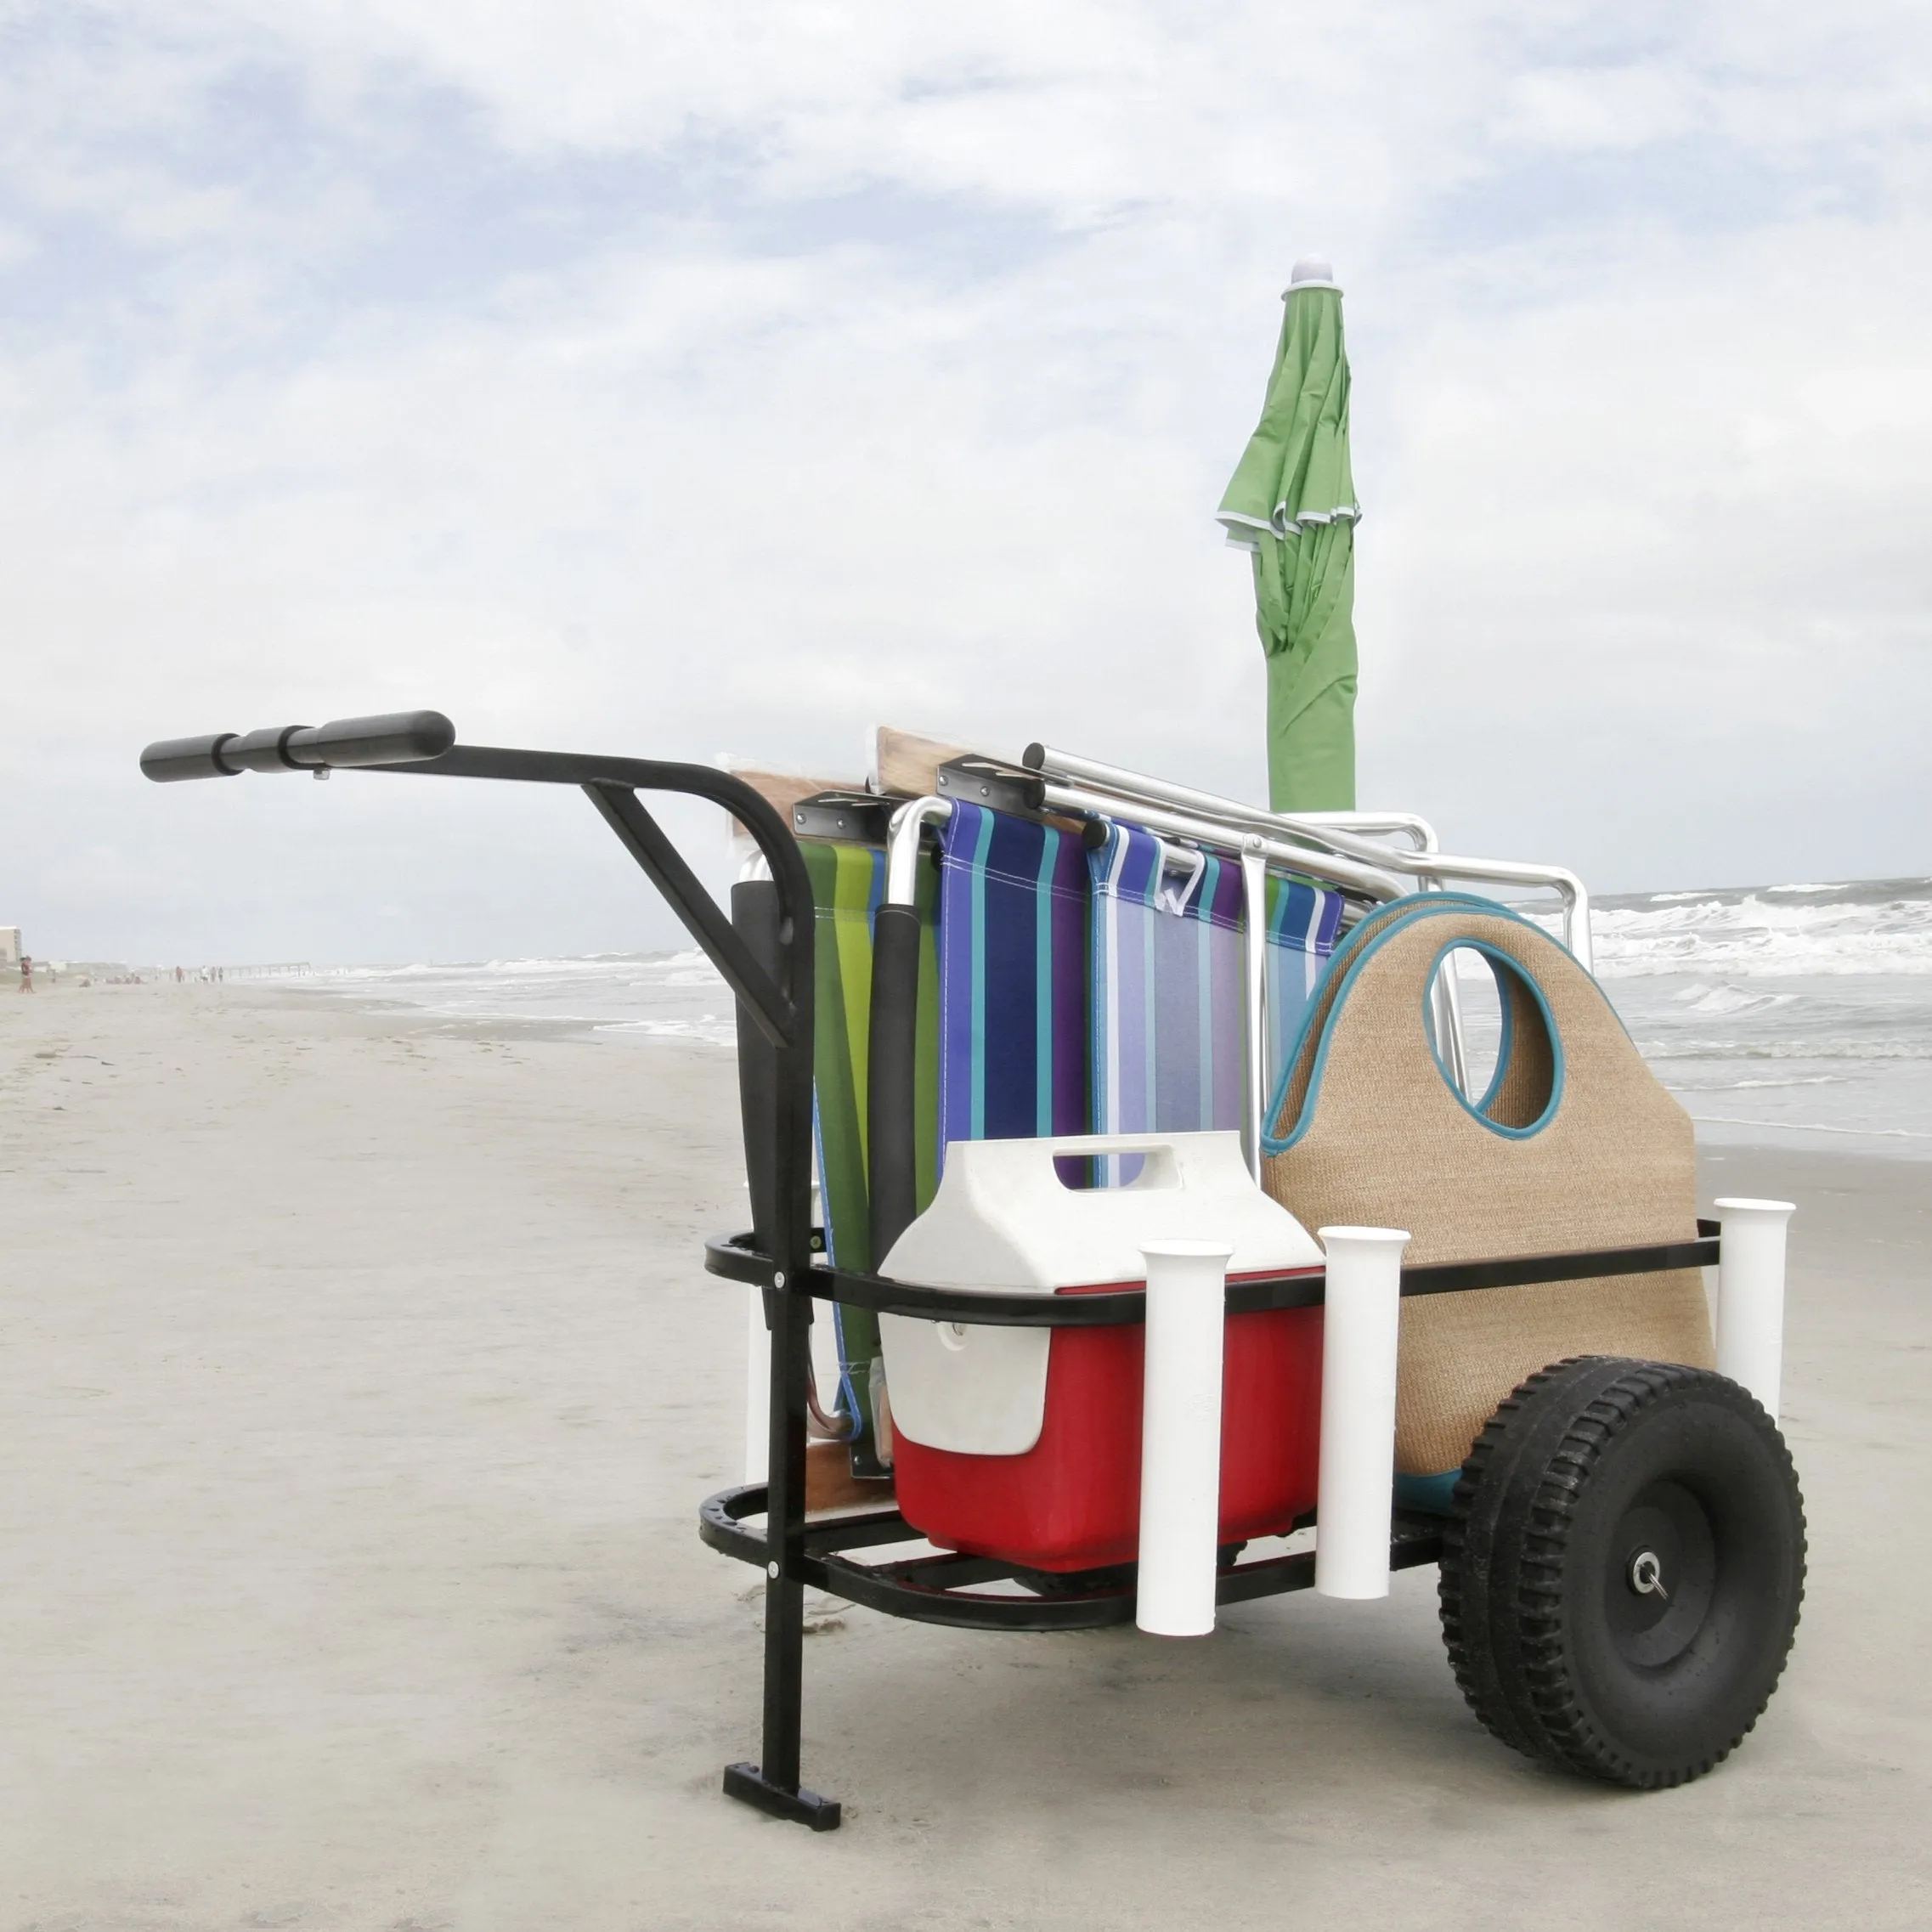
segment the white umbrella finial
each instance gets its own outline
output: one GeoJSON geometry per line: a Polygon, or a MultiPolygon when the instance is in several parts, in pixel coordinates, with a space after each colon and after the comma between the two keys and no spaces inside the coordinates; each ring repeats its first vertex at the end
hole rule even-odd
{"type": "Polygon", "coordinates": [[[1300,258],[1292,265],[1290,286],[1283,291],[1283,299],[1302,288],[1336,288],[1332,264],[1327,257],[1318,255],[1309,255],[1300,258]]]}

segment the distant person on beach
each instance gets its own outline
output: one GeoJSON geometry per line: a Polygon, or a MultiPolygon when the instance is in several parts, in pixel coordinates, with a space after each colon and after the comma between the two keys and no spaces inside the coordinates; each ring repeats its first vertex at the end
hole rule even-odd
{"type": "Polygon", "coordinates": [[[24,993],[31,993],[34,990],[32,975],[33,963],[31,956],[23,953],[20,958],[20,991],[24,993]]]}

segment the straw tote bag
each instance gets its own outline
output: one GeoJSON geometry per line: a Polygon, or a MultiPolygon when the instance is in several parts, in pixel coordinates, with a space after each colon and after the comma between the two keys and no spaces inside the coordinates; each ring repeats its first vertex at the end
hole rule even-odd
{"type": "MultiPolygon", "coordinates": [[[[1433,895],[1385,907],[1359,924],[1336,952],[1276,1096],[1263,1174],[1267,1190],[1308,1227],[1370,1223],[1410,1229],[1407,1262],[1421,1264],[1652,1244],[1696,1238],[1694,1138],[1690,1119],[1645,1065],[1602,991],[1561,945],[1500,906],[1462,895],[1433,895]],[[1434,972],[1454,947],[1475,948],[1495,974],[1503,1017],[1500,1050],[1489,1092],[1468,1101],[1453,1087],[1437,1054],[1426,1009],[1434,972]]],[[[1434,1475],[1456,1468],[1499,1403],[1530,1374],[1568,1356],[1607,1353],[1711,1367],[1715,1359],[1700,1272],[1688,1270],[1409,1298],[1402,1304],[1396,1462],[1401,1474],[1434,1475]]]]}

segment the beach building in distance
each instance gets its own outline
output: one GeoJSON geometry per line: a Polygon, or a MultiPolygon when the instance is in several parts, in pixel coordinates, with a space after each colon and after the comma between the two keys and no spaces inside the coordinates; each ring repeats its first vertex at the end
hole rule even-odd
{"type": "Polygon", "coordinates": [[[21,954],[21,929],[16,926],[0,926],[0,963],[17,965],[21,954]]]}

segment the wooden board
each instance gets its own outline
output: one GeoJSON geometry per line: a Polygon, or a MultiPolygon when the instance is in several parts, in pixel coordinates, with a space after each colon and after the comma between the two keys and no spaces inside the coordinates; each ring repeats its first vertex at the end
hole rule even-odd
{"type": "Polygon", "coordinates": [[[878,790],[891,795],[917,797],[935,793],[939,765],[971,753],[969,748],[883,726],[877,729],[874,768],[878,790]]]}
{"type": "MultiPolygon", "coordinates": [[[[827,791],[864,791],[863,782],[815,777],[749,768],[735,770],[732,773],[771,805],[788,828],[793,809],[801,800],[827,791]]],[[[732,836],[749,837],[741,824],[732,819],[732,836]]]]}
{"type": "Polygon", "coordinates": [[[890,1479],[861,1480],[850,1475],[850,1455],[845,1443],[830,1441],[809,1442],[806,1453],[806,1508],[809,1514],[821,1511],[891,1505],[895,1499],[890,1479]]]}

